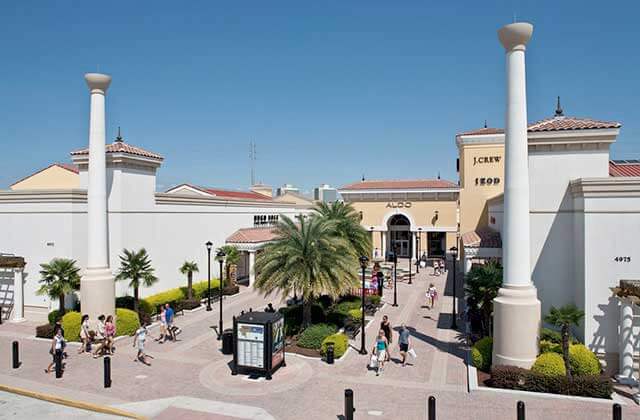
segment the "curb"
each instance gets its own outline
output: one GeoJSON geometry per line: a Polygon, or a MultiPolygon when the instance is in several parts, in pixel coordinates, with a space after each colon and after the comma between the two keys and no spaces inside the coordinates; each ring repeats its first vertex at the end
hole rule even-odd
{"type": "Polygon", "coordinates": [[[42,393],[0,384],[0,391],[3,391],[57,404],[99,413],[130,418],[134,419],[145,420],[148,418],[146,417],[119,409],[86,402],[73,400],[42,393]]]}

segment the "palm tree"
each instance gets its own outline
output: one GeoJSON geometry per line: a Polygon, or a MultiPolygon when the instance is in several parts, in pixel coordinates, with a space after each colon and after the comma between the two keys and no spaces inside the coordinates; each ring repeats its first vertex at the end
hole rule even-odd
{"type": "Polygon", "coordinates": [[[572,378],[569,354],[569,346],[571,338],[570,333],[571,326],[578,326],[584,317],[584,311],[580,310],[573,304],[568,304],[559,308],[551,307],[549,314],[544,317],[544,322],[557,326],[561,328],[562,346],[562,350],[566,373],[568,379],[572,378]]]}
{"type": "Polygon", "coordinates": [[[40,273],[41,277],[40,283],[42,284],[36,293],[39,295],[45,295],[52,299],[59,299],[59,315],[61,316],[65,314],[64,300],[66,294],[79,290],[80,284],[80,269],[76,265],[76,260],[61,258],[54,258],[48,263],[41,264],[41,269],[40,273]]]}
{"type": "Polygon", "coordinates": [[[115,280],[130,280],[129,287],[134,288],[134,310],[138,311],[139,290],[140,286],[149,287],[156,283],[158,279],[154,274],[154,269],[151,265],[151,261],[147,252],[143,247],[138,251],[123,249],[123,255],[120,256],[121,266],[115,280]]]}
{"type": "Polygon", "coordinates": [[[179,270],[182,274],[186,274],[188,282],[187,285],[187,299],[192,301],[192,290],[193,272],[199,272],[199,269],[197,263],[190,261],[185,261],[179,270]]]}
{"type": "Polygon", "coordinates": [[[314,299],[323,294],[336,297],[349,291],[358,286],[358,259],[349,242],[335,235],[333,224],[319,217],[305,218],[298,216],[296,222],[284,215],[274,229],[278,238],[266,245],[262,252],[258,255],[255,266],[257,276],[255,287],[266,295],[277,292],[285,298],[294,293],[302,294],[303,303],[303,329],[311,324],[311,308],[314,299]]]}
{"type": "Polygon", "coordinates": [[[360,223],[360,215],[354,208],[351,203],[347,203],[340,201],[336,201],[332,203],[319,202],[313,207],[316,214],[327,220],[334,222],[335,234],[349,241],[355,252],[359,256],[366,256],[370,254],[372,246],[370,234],[364,229],[360,223]]]}
{"type": "Polygon", "coordinates": [[[502,267],[497,261],[491,260],[485,264],[473,267],[467,274],[465,278],[465,291],[468,297],[472,298],[472,301],[476,302],[477,308],[472,308],[480,311],[482,320],[482,329],[483,336],[488,336],[492,335],[491,320],[493,309],[493,300],[497,295],[503,281],[502,267]]]}
{"type": "MultiPolygon", "coordinates": [[[[227,281],[227,286],[233,286],[229,280],[232,266],[237,265],[240,258],[240,253],[236,247],[231,245],[225,245],[220,247],[218,251],[224,252],[225,256],[225,274],[224,281],[227,281]]],[[[223,283],[223,287],[225,286],[223,283]]]]}

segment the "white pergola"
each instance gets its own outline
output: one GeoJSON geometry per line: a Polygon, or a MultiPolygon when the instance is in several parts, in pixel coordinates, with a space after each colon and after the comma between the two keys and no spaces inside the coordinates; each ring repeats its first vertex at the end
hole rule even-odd
{"type": "MultiPolygon", "coordinates": [[[[634,334],[634,306],[640,306],[640,280],[621,280],[618,288],[613,289],[614,295],[620,303],[619,310],[619,372],[616,376],[616,380],[621,384],[636,388],[640,387],[640,383],[634,372],[634,364],[635,342],[637,338],[634,334]]],[[[634,396],[635,403],[640,403],[640,389],[636,389],[634,396]]]]}
{"type": "Polygon", "coordinates": [[[256,255],[262,248],[273,240],[276,236],[273,230],[273,227],[268,226],[266,227],[259,227],[240,229],[235,232],[226,239],[226,244],[234,246],[242,253],[248,254],[248,267],[246,268],[248,272],[249,282],[248,286],[252,287],[255,281],[256,275],[254,267],[256,255]]]}
{"type": "Polygon", "coordinates": [[[11,289],[8,284],[0,289],[0,317],[3,317],[3,308],[10,307],[11,318],[11,322],[20,322],[25,321],[24,314],[24,268],[26,264],[23,257],[11,255],[0,255],[0,272],[3,277],[13,276],[13,286],[11,289]]]}

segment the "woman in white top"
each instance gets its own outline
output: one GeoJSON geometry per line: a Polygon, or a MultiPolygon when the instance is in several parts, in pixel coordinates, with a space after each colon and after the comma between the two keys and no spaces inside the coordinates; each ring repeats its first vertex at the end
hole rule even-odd
{"type": "Polygon", "coordinates": [[[150,358],[154,358],[145,353],[144,348],[145,343],[147,335],[151,337],[147,329],[147,325],[143,325],[136,331],[133,342],[133,347],[137,347],[138,349],[136,357],[133,361],[140,361],[145,364],[151,366],[147,359],[150,358]]]}
{"type": "Polygon", "coordinates": [[[49,352],[53,357],[52,361],[49,365],[45,370],[45,373],[50,373],[58,358],[60,359],[60,363],[62,363],[63,353],[66,346],[65,340],[62,334],[62,330],[59,328],[57,328],[54,336],[52,342],[49,352]]]}
{"type": "Polygon", "coordinates": [[[78,354],[80,354],[87,351],[88,346],[90,341],[89,324],[89,316],[86,314],[82,316],[81,323],[80,335],[81,343],[80,349],[78,350],[78,354]]]}

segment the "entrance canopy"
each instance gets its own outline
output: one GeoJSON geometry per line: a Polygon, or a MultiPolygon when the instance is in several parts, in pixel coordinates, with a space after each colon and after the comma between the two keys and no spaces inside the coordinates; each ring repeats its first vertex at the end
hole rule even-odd
{"type": "Polygon", "coordinates": [[[462,235],[461,239],[464,250],[464,273],[466,274],[471,268],[474,262],[481,263],[486,260],[493,259],[502,259],[502,245],[500,232],[489,228],[481,228],[474,231],[467,232],[462,235]]]}
{"type": "Polygon", "coordinates": [[[252,286],[255,280],[255,273],[254,269],[256,253],[260,251],[263,247],[278,237],[273,226],[262,227],[246,228],[239,229],[226,239],[226,244],[236,247],[242,253],[237,269],[237,278],[239,283],[248,282],[247,286],[252,286]]]}

